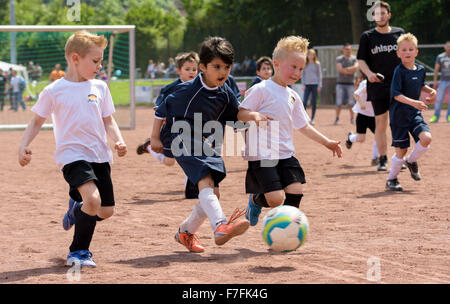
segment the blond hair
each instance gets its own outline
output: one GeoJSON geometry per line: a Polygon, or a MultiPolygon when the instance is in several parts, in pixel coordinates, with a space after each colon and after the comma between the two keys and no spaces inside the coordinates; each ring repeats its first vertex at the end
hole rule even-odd
{"type": "Polygon", "coordinates": [[[85,31],[77,31],[67,39],[65,46],[65,54],[66,58],[73,53],[78,53],[83,58],[89,51],[91,47],[96,46],[105,49],[108,42],[106,38],[102,34],[101,36],[85,31]]]}
{"type": "Polygon", "coordinates": [[[305,55],[308,49],[309,43],[308,39],[298,36],[289,36],[283,38],[279,40],[273,52],[273,60],[278,60],[286,56],[286,53],[294,51],[299,52],[305,55]]]}
{"type": "Polygon", "coordinates": [[[418,45],[418,41],[417,37],[410,33],[405,33],[407,34],[402,34],[397,40],[397,45],[400,45],[401,42],[406,41],[412,43],[417,49],[418,45]]]}
{"type": "Polygon", "coordinates": [[[310,62],[308,54],[309,53],[311,52],[314,56],[313,61],[313,63],[318,64],[320,63],[318,59],[318,57],[316,51],[313,49],[309,49],[307,52],[307,63],[309,63],[310,62]]]}

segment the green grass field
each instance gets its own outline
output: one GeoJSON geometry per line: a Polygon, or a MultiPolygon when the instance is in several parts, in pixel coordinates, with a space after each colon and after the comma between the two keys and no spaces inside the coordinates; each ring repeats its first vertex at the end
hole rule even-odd
{"type": "MultiPolygon", "coordinates": [[[[110,85],[110,89],[113,100],[115,105],[121,106],[125,106],[129,105],[130,85],[128,80],[120,80],[118,81],[111,81],[110,85]]],[[[136,85],[165,85],[171,83],[174,79],[168,79],[166,80],[140,80],[136,81],[136,85]]],[[[29,85],[29,89],[35,97],[37,93],[41,91],[50,83],[46,81],[42,81],[37,83],[35,87],[29,85]]],[[[34,100],[27,103],[30,104],[34,104],[34,100]]],[[[24,94],[24,98],[27,94],[27,89],[24,94]]]]}

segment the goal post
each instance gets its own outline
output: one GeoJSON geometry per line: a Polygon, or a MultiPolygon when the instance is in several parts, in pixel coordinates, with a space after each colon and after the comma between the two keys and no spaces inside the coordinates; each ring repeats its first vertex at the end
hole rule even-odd
{"type": "MultiPolygon", "coordinates": [[[[133,130],[136,126],[135,79],[136,64],[135,55],[135,25],[51,25],[19,26],[11,25],[9,26],[0,26],[0,68],[4,74],[8,74],[10,69],[15,70],[26,80],[26,86],[23,92],[23,99],[26,106],[26,111],[19,104],[16,109],[12,108],[13,96],[7,85],[3,109],[0,113],[0,130],[19,130],[25,128],[33,115],[30,109],[37,100],[39,92],[50,83],[49,76],[56,64],[60,64],[63,71],[66,67],[66,62],[64,56],[64,46],[68,37],[77,31],[84,30],[105,36],[108,40],[108,45],[104,52],[104,62],[106,66],[98,78],[106,81],[109,86],[116,110],[114,116],[120,128],[133,130]],[[10,59],[11,40],[10,35],[12,31],[16,33],[17,62],[12,63],[10,59]]],[[[43,128],[52,128],[51,117],[46,122],[43,128]]]]}

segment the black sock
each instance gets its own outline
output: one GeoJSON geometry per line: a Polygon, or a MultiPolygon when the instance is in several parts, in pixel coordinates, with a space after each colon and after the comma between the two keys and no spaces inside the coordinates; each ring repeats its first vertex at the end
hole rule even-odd
{"type": "Polygon", "coordinates": [[[70,246],[70,252],[81,250],[88,250],[93,236],[97,220],[97,216],[91,216],[87,214],[82,211],[80,206],[74,210],[75,220],[75,228],[73,240],[70,246]]]}
{"type": "Polygon", "coordinates": [[[298,208],[299,208],[300,203],[303,196],[303,194],[294,194],[286,193],[286,197],[284,203],[284,205],[287,205],[292,206],[298,208]]]}
{"type": "Polygon", "coordinates": [[[258,193],[260,194],[252,194],[253,196],[253,202],[257,205],[261,206],[262,207],[270,207],[267,202],[264,194],[262,193],[258,193]]]}

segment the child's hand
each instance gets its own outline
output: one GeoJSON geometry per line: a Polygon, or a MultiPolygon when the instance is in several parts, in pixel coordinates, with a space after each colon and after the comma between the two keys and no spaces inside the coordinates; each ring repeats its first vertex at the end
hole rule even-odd
{"type": "Polygon", "coordinates": [[[22,167],[27,165],[31,160],[32,151],[31,150],[29,147],[19,147],[19,163],[22,167]]]}
{"type": "Polygon", "coordinates": [[[426,102],[430,103],[434,103],[436,99],[436,90],[432,89],[432,91],[430,92],[428,97],[426,97],[426,102]]]}
{"type": "Polygon", "coordinates": [[[121,141],[119,141],[115,143],[115,148],[119,157],[122,157],[126,155],[127,151],[127,147],[125,143],[121,141]]]}
{"type": "Polygon", "coordinates": [[[428,106],[423,102],[419,100],[416,100],[414,104],[413,103],[413,107],[421,111],[427,110],[428,108],[428,106]]]}
{"type": "Polygon", "coordinates": [[[342,149],[340,145],[340,141],[330,140],[326,143],[325,147],[326,146],[329,150],[333,151],[333,156],[337,155],[340,159],[342,156],[342,149]]]}
{"type": "Polygon", "coordinates": [[[153,137],[150,139],[151,143],[151,150],[157,153],[162,153],[163,151],[163,145],[160,139],[158,138],[153,138],[153,137]]]}
{"type": "MultiPolygon", "coordinates": [[[[260,123],[263,122],[267,122],[273,119],[265,115],[258,112],[254,112],[253,115],[253,119],[258,127],[259,125],[260,127],[260,123]]],[[[267,123],[266,123],[262,125],[265,126],[267,126],[267,123]]]]}

